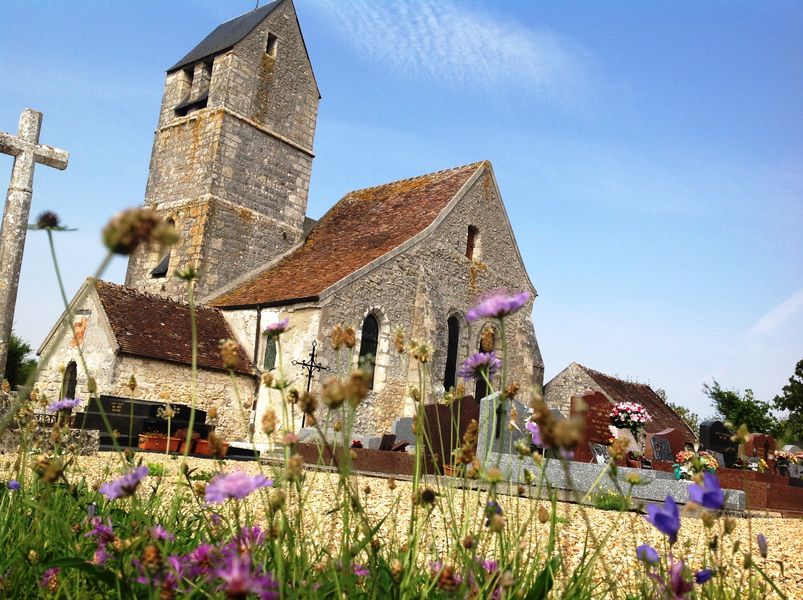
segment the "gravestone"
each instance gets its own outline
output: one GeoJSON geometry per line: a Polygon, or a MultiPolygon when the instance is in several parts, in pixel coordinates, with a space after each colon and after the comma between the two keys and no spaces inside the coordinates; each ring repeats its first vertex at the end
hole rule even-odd
{"type": "Polygon", "coordinates": [[[729,429],[720,421],[706,421],[700,424],[700,450],[704,450],[721,453],[724,460],[723,466],[728,467],[732,467],[735,463],[738,457],[738,444],[730,439],[732,435],[729,429]]]}
{"type": "Polygon", "coordinates": [[[385,451],[391,451],[396,441],[396,437],[395,434],[383,434],[380,444],[379,449],[385,451]]]}
{"type": "Polygon", "coordinates": [[[530,434],[525,428],[527,416],[526,407],[520,402],[516,400],[505,402],[499,411],[499,391],[480,400],[477,454],[482,461],[488,451],[509,454],[514,452],[514,446],[519,439],[530,439],[530,434]],[[510,414],[512,407],[515,407],[518,417],[517,423],[519,430],[509,428],[510,414]]]}
{"type": "Polygon", "coordinates": [[[607,446],[612,438],[610,417],[611,403],[604,395],[598,392],[589,391],[572,396],[570,403],[570,414],[572,418],[582,418],[584,422],[581,440],[575,451],[575,460],[582,462],[596,462],[596,456],[590,450],[592,444],[607,446]]]}
{"type": "Polygon", "coordinates": [[[767,460],[769,455],[775,451],[777,447],[777,441],[770,435],[758,433],[748,435],[748,439],[744,446],[744,452],[747,457],[758,457],[767,460]]]}
{"type": "Polygon", "coordinates": [[[403,441],[409,444],[415,444],[416,437],[413,431],[413,425],[414,421],[413,417],[401,417],[396,419],[392,427],[392,433],[395,434],[397,442],[403,441]]]}
{"type": "Polygon", "coordinates": [[[669,440],[663,437],[653,436],[650,439],[652,454],[652,459],[661,461],[674,462],[674,455],[670,446],[669,440]]]}
{"type": "Polygon", "coordinates": [[[789,444],[786,445],[782,447],[782,451],[792,454],[800,453],[802,451],[801,450],[800,446],[789,444]]]}
{"type": "Polygon", "coordinates": [[[367,449],[375,450],[379,450],[382,440],[382,436],[368,436],[362,438],[363,447],[367,449]]]}

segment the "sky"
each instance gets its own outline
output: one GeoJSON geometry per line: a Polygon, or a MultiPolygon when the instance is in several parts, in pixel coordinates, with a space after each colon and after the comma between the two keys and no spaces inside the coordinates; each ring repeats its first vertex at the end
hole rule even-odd
{"type": "MultiPolygon", "coordinates": [[[[803,352],[803,4],[797,2],[543,2],[423,0],[404,2],[295,0],[321,94],[308,213],[317,219],[347,191],[485,159],[492,163],[528,273],[539,293],[532,314],[548,380],[573,361],[612,375],[653,385],[704,417],[714,413],[700,388],[715,379],[725,388],[753,389],[759,399],[771,400],[787,382],[803,352]]],[[[35,175],[32,217],[51,209],[76,231],[56,235],[57,252],[69,297],[102,260],[99,230],[116,211],[141,204],[166,70],[219,24],[253,8],[255,0],[143,0],[139,2],[4,0],[0,7],[0,131],[16,132],[19,113],[28,106],[44,112],[41,142],[70,151],[70,164],[64,172],[38,165],[35,175]]],[[[27,239],[15,319],[15,331],[37,347],[62,310],[45,234],[31,231],[27,239]]],[[[122,283],[126,262],[118,257],[103,277],[122,283]]],[[[0,187],[9,179],[13,158],[0,154],[0,187]]]]}

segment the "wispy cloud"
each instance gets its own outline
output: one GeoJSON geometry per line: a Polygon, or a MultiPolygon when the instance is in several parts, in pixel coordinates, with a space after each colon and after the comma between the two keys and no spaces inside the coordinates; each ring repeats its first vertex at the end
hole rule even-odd
{"type": "Polygon", "coordinates": [[[379,2],[372,0],[356,0],[349,2],[328,0],[314,5],[333,21],[345,39],[369,59],[388,66],[402,76],[418,79],[428,79],[453,87],[478,89],[495,94],[497,90],[521,91],[555,101],[572,104],[586,81],[589,58],[586,52],[575,43],[547,30],[537,29],[449,0],[420,0],[413,2],[379,2]]]}
{"type": "Polygon", "coordinates": [[[763,335],[771,332],[795,316],[803,310],[803,289],[800,289],[791,296],[761,316],[747,332],[747,336],[763,335]]]}

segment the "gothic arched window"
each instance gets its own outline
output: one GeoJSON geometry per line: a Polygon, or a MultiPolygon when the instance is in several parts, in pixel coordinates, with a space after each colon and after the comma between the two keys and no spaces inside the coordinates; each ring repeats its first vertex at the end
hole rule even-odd
{"type": "Polygon", "coordinates": [[[62,389],[63,393],[62,398],[75,398],[77,383],[77,366],[75,361],[72,361],[67,364],[63,377],[62,389]]]}
{"type": "Polygon", "coordinates": [[[368,388],[373,390],[374,384],[374,377],[379,335],[379,324],[375,314],[370,314],[364,318],[362,326],[361,345],[360,343],[359,358],[360,365],[368,374],[368,388]]]}
{"type": "Polygon", "coordinates": [[[276,366],[277,352],[276,338],[271,336],[266,339],[266,344],[264,356],[263,367],[264,370],[269,371],[273,370],[276,366]]]}
{"type": "Polygon", "coordinates": [[[457,316],[450,316],[447,321],[447,355],[444,376],[444,389],[448,390],[454,387],[456,382],[456,373],[460,326],[457,316]]]}

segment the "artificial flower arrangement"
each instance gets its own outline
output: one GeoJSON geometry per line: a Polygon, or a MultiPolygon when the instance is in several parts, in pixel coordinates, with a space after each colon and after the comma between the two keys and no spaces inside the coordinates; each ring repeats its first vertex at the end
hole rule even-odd
{"type": "Polygon", "coordinates": [[[689,450],[684,450],[676,453],[676,467],[675,465],[676,477],[679,473],[681,479],[692,479],[695,474],[706,472],[713,472],[719,467],[719,463],[713,454],[707,451],[696,452],[689,450]]]}
{"type": "Polygon", "coordinates": [[[610,413],[610,418],[614,426],[621,429],[629,429],[636,437],[636,433],[645,427],[645,424],[653,420],[645,408],[641,404],[630,402],[622,402],[614,405],[610,413]]]}
{"type": "Polygon", "coordinates": [[[803,452],[793,453],[782,451],[776,451],[770,456],[780,464],[803,464],[803,452]]]}
{"type": "Polygon", "coordinates": [[[739,457],[733,467],[757,472],[764,473],[769,470],[769,466],[763,457],[756,460],[750,460],[746,457],[739,457]]]}

